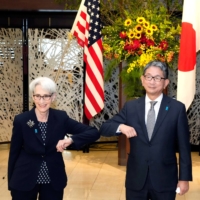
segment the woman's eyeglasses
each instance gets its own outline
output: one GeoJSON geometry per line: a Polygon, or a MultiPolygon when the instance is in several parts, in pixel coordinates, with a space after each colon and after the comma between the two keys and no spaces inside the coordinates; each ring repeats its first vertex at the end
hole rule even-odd
{"type": "Polygon", "coordinates": [[[36,101],[41,100],[41,98],[45,101],[46,101],[50,100],[53,94],[49,95],[44,95],[42,96],[38,94],[34,94],[36,95],[33,95],[34,100],[38,100],[36,101]]]}

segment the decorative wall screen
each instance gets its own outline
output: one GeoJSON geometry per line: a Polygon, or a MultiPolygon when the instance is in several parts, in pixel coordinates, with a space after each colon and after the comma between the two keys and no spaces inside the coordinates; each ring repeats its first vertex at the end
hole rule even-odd
{"type": "Polygon", "coordinates": [[[21,113],[23,108],[22,107],[23,94],[22,71],[23,73],[22,66],[22,33],[20,29],[8,29],[0,28],[0,142],[5,142],[10,141],[13,120],[15,115],[21,113]]]}
{"type": "MultiPolygon", "coordinates": [[[[63,29],[28,29],[29,47],[29,81],[30,81],[39,76],[46,76],[51,78],[56,81],[57,85],[57,97],[55,103],[53,107],[66,111],[70,117],[78,121],[82,121],[83,113],[83,106],[82,102],[83,96],[83,54],[81,49],[75,40],[71,40],[69,45],[69,41],[67,37],[69,30],[63,29]]],[[[29,97],[29,108],[31,108],[33,103],[31,97],[29,97]]]]}

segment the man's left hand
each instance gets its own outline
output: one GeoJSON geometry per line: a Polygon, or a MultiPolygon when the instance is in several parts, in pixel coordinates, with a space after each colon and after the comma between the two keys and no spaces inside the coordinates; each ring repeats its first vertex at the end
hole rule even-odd
{"type": "Polygon", "coordinates": [[[63,152],[63,150],[67,147],[73,143],[71,142],[73,142],[71,138],[65,138],[67,139],[59,140],[56,146],[57,152],[63,152]]]}
{"type": "Polygon", "coordinates": [[[189,181],[181,181],[181,179],[178,183],[177,188],[179,187],[180,189],[180,193],[178,194],[183,195],[189,190],[189,181]]]}

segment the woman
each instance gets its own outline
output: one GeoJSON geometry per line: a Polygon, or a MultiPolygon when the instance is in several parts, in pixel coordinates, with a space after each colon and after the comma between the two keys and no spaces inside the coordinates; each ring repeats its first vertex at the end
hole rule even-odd
{"type": "Polygon", "coordinates": [[[81,147],[85,144],[91,143],[97,140],[100,136],[96,128],[85,125],[72,119],[63,111],[50,108],[51,104],[55,99],[56,95],[56,83],[49,78],[45,77],[38,77],[30,83],[29,87],[31,92],[35,107],[29,111],[16,116],[13,123],[13,129],[8,165],[8,185],[13,200],[36,200],[38,195],[38,200],[62,200],[63,196],[63,190],[67,183],[67,178],[65,170],[65,167],[61,152],[72,143],[77,149],[81,147]],[[67,133],[72,134],[71,138],[63,139],[67,133]]]}

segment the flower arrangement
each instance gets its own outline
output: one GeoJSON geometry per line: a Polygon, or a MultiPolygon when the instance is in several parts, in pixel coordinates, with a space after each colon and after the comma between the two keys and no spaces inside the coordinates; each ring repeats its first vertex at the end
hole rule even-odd
{"type": "Polygon", "coordinates": [[[155,60],[159,60],[168,63],[169,67],[173,69],[177,61],[178,54],[179,50],[179,40],[181,28],[179,24],[180,24],[180,20],[171,18],[164,6],[160,6],[160,8],[156,10],[151,10],[145,9],[140,15],[136,15],[128,13],[126,13],[126,19],[124,20],[121,18],[117,19],[113,25],[109,26],[105,26],[102,31],[103,35],[103,54],[106,59],[110,61],[105,71],[105,79],[109,79],[113,68],[118,66],[121,62],[125,61],[126,66],[122,71],[121,75],[122,81],[125,85],[125,92],[128,97],[137,96],[141,95],[142,90],[140,86],[139,79],[143,70],[143,67],[150,61],[155,60]]]}

